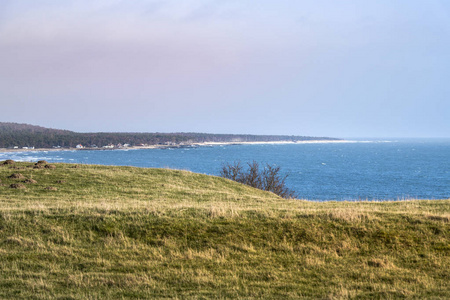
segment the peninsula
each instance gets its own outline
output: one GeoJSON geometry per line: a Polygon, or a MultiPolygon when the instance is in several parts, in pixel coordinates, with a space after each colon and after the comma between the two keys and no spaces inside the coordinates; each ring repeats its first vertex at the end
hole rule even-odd
{"type": "Polygon", "coordinates": [[[342,140],[328,137],[295,136],[291,135],[265,135],[233,134],[187,133],[159,133],[123,132],[108,132],[82,133],[66,130],[54,129],[38,126],[25,124],[0,122],[0,149],[11,151],[12,150],[59,149],[116,149],[138,147],[146,148],[163,147],[186,147],[202,145],[227,144],[256,143],[285,143],[308,142],[342,142],[342,140]]]}

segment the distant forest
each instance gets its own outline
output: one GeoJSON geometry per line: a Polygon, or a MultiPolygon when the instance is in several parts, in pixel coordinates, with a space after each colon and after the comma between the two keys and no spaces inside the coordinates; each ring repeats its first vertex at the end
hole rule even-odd
{"type": "Polygon", "coordinates": [[[81,133],[65,130],[53,129],[37,126],[25,124],[11,123],[0,122],[0,148],[25,147],[46,148],[50,148],[59,146],[65,148],[74,148],[79,144],[89,148],[94,145],[101,147],[108,145],[127,144],[131,146],[141,145],[176,144],[185,144],[207,142],[262,142],[285,141],[326,140],[337,140],[333,138],[277,135],[247,135],[225,134],[189,133],[129,133],[117,132],[81,133]]]}

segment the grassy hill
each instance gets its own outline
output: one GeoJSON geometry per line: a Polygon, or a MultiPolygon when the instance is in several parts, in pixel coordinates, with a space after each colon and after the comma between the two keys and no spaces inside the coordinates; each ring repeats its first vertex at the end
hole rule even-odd
{"type": "Polygon", "coordinates": [[[36,166],[30,162],[0,165],[0,299],[52,299],[173,298],[411,298],[450,298],[450,264],[450,200],[385,202],[331,202],[321,203],[282,199],[273,194],[261,191],[220,178],[176,170],[60,164],[45,167],[45,163],[36,166]],[[24,176],[17,179],[7,178],[15,172],[24,176]],[[23,184],[18,188],[10,188],[10,184],[23,184]],[[23,183],[28,179],[36,183],[23,183]]]}

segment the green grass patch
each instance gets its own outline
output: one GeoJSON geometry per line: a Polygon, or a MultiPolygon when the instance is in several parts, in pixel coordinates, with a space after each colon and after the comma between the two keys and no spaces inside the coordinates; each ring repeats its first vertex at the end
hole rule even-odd
{"type": "Polygon", "coordinates": [[[32,163],[16,163],[13,170],[9,165],[0,168],[0,299],[11,299],[186,298],[390,298],[450,298],[450,264],[450,200],[421,200],[390,202],[332,202],[320,203],[298,200],[289,200],[221,178],[174,170],[84,165],[56,164],[56,169],[34,169],[32,163]],[[24,180],[7,178],[13,173],[21,173],[25,178],[37,181],[22,190],[8,187],[24,180]]]}

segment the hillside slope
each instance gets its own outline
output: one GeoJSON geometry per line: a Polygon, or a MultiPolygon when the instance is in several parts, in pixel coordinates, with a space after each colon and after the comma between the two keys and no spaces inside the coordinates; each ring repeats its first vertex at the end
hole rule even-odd
{"type": "Polygon", "coordinates": [[[0,298],[66,299],[165,298],[381,298],[450,298],[449,280],[450,255],[450,200],[371,203],[367,202],[333,202],[319,203],[297,200],[284,200],[273,194],[261,191],[220,178],[183,171],[83,165],[56,164],[52,167],[45,164],[17,163],[0,166],[0,278],[0,298]],[[22,184],[26,188],[11,189],[10,184],[22,184]],[[8,178],[14,173],[21,173],[18,179],[8,178]]]}
{"type": "Polygon", "coordinates": [[[0,133],[2,134],[21,133],[37,133],[60,134],[68,134],[73,133],[72,131],[56,129],[47,128],[45,127],[27,124],[21,123],[4,122],[0,122],[0,133]]]}

